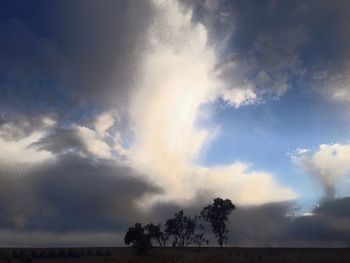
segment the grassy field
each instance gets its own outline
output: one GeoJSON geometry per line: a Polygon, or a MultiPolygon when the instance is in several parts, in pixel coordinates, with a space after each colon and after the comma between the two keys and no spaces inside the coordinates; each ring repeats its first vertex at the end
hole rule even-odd
{"type": "Polygon", "coordinates": [[[49,262],[53,263],[66,262],[93,262],[136,263],[149,263],[153,262],[158,263],[174,263],[205,262],[209,263],[213,262],[260,263],[273,263],[277,262],[292,263],[346,263],[350,262],[350,248],[258,248],[203,248],[199,249],[193,248],[154,248],[146,255],[137,255],[133,249],[129,248],[60,248],[30,249],[4,248],[0,250],[0,262],[49,262]]]}

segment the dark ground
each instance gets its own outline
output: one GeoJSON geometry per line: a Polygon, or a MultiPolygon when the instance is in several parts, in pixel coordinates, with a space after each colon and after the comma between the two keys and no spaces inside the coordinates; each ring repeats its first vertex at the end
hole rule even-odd
{"type": "Polygon", "coordinates": [[[206,262],[208,263],[212,262],[263,263],[273,263],[277,262],[292,263],[350,263],[350,248],[222,248],[203,248],[199,249],[193,248],[154,248],[145,255],[137,255],[132,248],[46,248],[42,249],[38,248],[34,249],[24,248],[4,248],[0,250],[0,262],[74,262],[78,263],[83,262],[100,262],[131,263],[149,263],[153,262],[166,263],[206,262]]]}

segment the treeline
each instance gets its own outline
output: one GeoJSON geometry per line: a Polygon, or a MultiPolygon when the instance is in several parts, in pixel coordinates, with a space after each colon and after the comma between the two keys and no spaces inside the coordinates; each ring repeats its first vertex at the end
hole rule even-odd
{"type": "Polygon", "coordinates": [[[209,240],[205,236],[205,222],[209,223],[220,247],[221,247],[226,243],[229,231],[227,226],[231,212],[235,209],[235,205],[228,199],[215,198],[212,203],[202,209],[199,215],[196,215],[192,217],[186,216],[182,210],[174,214],[173,218],[167,220],[164,225],[160,223],[156,225],[152,223],[143,226],[141,223],[137,223],[132,227],[129,228],[124,238],[125,245],[131,245],[140,253],[144,252],[155,244],[160,247],[165,247],[170,244],[174,247],[185,247],[193,245],[200,246],[203,244],[208,244],[209,240]]]}

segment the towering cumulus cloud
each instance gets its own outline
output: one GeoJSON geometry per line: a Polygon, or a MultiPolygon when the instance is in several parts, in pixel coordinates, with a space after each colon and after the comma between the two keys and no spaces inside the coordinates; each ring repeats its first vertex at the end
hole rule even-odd
{"type": "MultiPolygon", "coordinates": [[[[228,166],[209,168],[195,165],[195,161],[200,157],[202,149],[215,135],[217,129],[211,130],[200,125],[201,106],[222,96],[222,91],[226,88],[216,69],[217,60],[215,47],[210,46],[206,27],[200,23],[193,22],[192,9],[187,8],[176,1],[166,1],[156,0],[152,2],[155,8],[155,17],[148,30],[148,44],[140,75],[137,81],[136,91],[131,95],[131,107],[130,111],[136,140],[132,148],[132,158],[133,164],[139,170],[147,173],[154,182],[159,184],[166,190],[166,194],[163,198],[175,200],[182,200],[193,198],[197,191],[208,191],[216,195],[224,195],[240,203],[259,203],[292,199],[297,195],[289,188],[280,187],[274,180],[273,176],[265,172],[255,172],[249,170],[249,165],[240,162],[236,162],[228,166]]],[[[231,99],[238,101],[242,99],[242,94],[235,93],[238,97],[234,99],[231,93],[231,99]]]]}
{"type": "Polygon", "coordinates": [[[325,199],[334,199],[336,192],[336,186],[340,179],[348,175],[350,171],[350,145],[346,144],[345,145],[337,144],[328,145],[322,144],[324,145],[320,145],[319,149],[313,152],[309,150],[305,149],[300,149],[292,156],[292,160],[298,165],[304,169],[309,173],[320,183],[323,188],[325,195],[325,199]]]}

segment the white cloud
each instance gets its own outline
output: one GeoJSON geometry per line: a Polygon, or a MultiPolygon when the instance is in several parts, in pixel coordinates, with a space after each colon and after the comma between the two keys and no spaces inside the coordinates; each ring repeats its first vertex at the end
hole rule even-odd
{"type": "Polygon", "coordinates": [[[259,101],[257,92],[256,91],[255,83],[246,79],[242,79],[240,73],[242,69],[235,59],[228,59],[228,61],[220,63],[220,67],[216,71],[216,76],[221,79],[224,84],[218,92],[217,96],[222,98],[228,104],[237,108],[241,106],[247,105],[255,103],[259,101]]]}
{"type": "Polygon", "coordinates": [[[114,124],[115,120],[112,112],[109,112],[107,111],[98,116],[97,117],[94,123],[94,127],[97,132],[100,136],[104,136],[108,129],[112,127],[114,124]]]}
{"type": "Polygon", "coordinates": [[[343,177],[347,175],[350,171],[350,144],[323,144],[319,146],[319,149],[313,152],[313,151],[305,149],[298,149],[294,155],[292,155],[292,160],[298,165],[317,179],[323,186],[326,193],[326,197],[330,198],[334,197],[335,193],[335,186],[338,180],[343,177]]]}
{"type": "Polygon", "coordinates": [[[16,141],[10,140],[5,140],[0,137],[0,161],[11,164],[12,163],[34,163],[43,161],[48,159],[52,157],[51,153],[47,151],[42,151],[36,150],[30,147],[34,143],[38,141],[38,140],[44,136],[43,132],[35,132],[30,135],[24,138],[20,139],[16,141]]]}
{"type": "Polygon", "coordinates": [[[73,128],[76,131],[78,135],[82,140],[86,147],[86,150],[91,154],[100,158],[112,158],[112,154],[110,146],[101,138],[97,132],[88,128],[76,125],[74,125],[73,128]]]}
{"type": "Polygon", "coordinates": [[[204,189],[202,190],[212,189],[216,194],[220,194],[233,200],[239,204],[260,204],[277,201],[285,201],[297,198],[296,193],[287,187],[283,187],[277,184],[272,174],[261,171],[251,171],[248,164],[241,162],[234,162],[234,164],[209,168],[202,167],[198,169],[194,184],[197,189],[204,189]]]}
{"type": "Polygon", "coordinates": [[[257,96],[255,92],[254,91],[253,87],[247,86],[249,87],[238,88],[228,89],[224,89],[222,92],[222,98],[231,105],[235,107],[238,107],[244,105],[252,104],[257,101],[257,96]]]}
{"type": "Polygon", "coordinates": [[[76,125],[72,125],[73,130],[82,141],[85,146],[85,150],[91,155],[100,158],[111,159],[115,159],[114,152],[115,152],[124,157],[128,155],[128,150],[123,147],[121,134],[117,131],[110,132],[109,130],[116,122],[120,121],[119,115],[115,111],[111,110],[102,113],[96,117],[93,123],[93,128],[88,128],[84,126],[76,125]]]}
{"type": "Polygon", "coordinates": [[[222,93],[224,88],[214,71],[216,63],[215,50],[207,46],[207,30],[202,24],[193,24],[191,11],[183,8],[175,1],[154,1],[156,14],[154,22],[150,29],[150,45],[145,56],[142,75],[138,77],[138,85],[136,91],[132,96],[130,112],[135,136],[135,142],[131,149],[131,157],[133,166],[140,171],[147,174],[151,180],[158,184],[166,190],[166,195],[158,198],[175,200],[179,201],[194,197],[197,191],[206,190],[225,197],[230,197],[236,202],[254,204],[272,201],[283,201],[295,198],[296,194],[290,189],[278,185],[271,174],[264,172],[248,171],[248,166],[243,163],[236,163],[232,165],[212,168],[204,167],[195,164],[203,149],[213,136],[215,131],[198,126],[198,119],[202,104],[216,99],[224,95],[235,107],[255,99],[254,91],[233,90],[222,93]]]}

